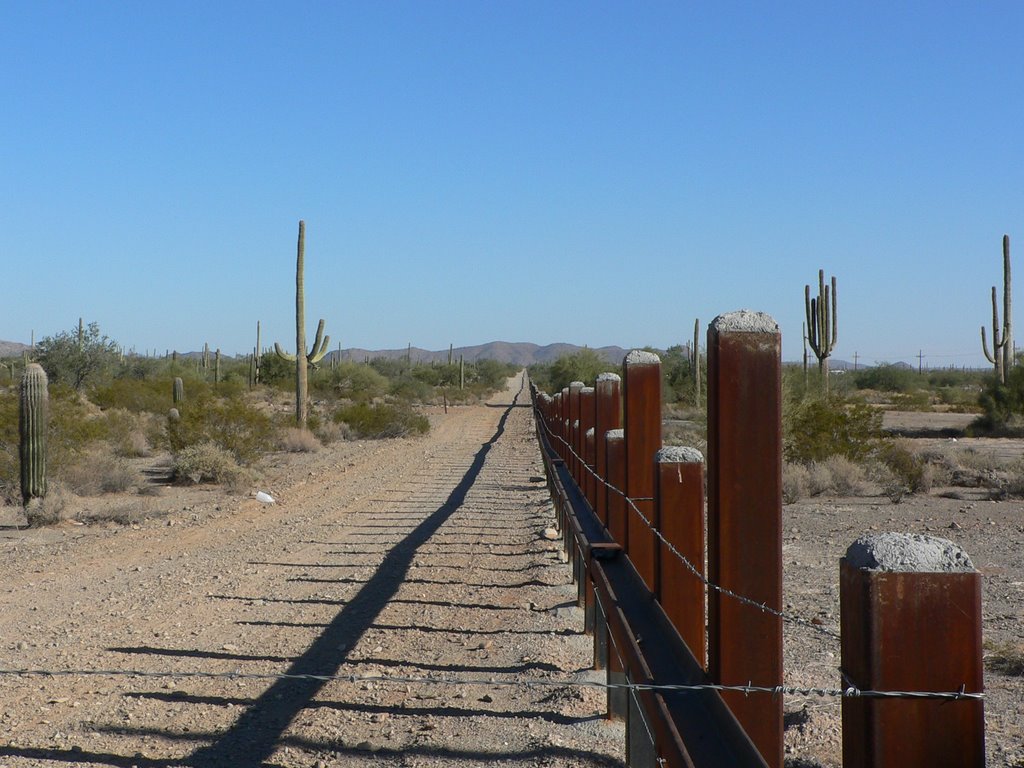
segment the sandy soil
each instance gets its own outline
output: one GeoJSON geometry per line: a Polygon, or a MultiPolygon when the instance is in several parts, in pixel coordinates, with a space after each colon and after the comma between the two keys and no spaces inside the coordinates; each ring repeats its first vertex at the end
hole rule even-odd
{"type": "MultiPolygon", "coordinates": [[[[520,383],[490,404],[431,412],[432,433],[421,439],[335,444],[315,454],[279,454],[265,464],[261,488],[278,500],[271,506],[209,486],[177,487],[154,484],[160,493],[72,500],[75,514],[121,521],[20,531],[18,510],[0,510],[0,645],[4,669],[132,670],[161,676],[0,676],[0,768],[39,766],[467,766],[487,765],[622,766],[623,728],[602,718],[605,696],[592,688],[526,688],[524,680],[590,680],[591,649],[560,552],[541,533],[552,520],[528,408],[509,408],[520,383]],[[487,680],[516,683],[431,684],[413,681],[321,681],[272,677],[281,673],[487,680]]],[[[861,532],[891,530],[937,534],[962,544],[984,575],[984,630],[987,643],[1024,642],[1024,503],[986,500],[981,489],[957,489],[960,499],[944,498],[941,489],[894,504],[884,497],[810,499],[784,508],[785,610],[838,633],[838,561],[861,532]]],[[[793,768],[840,765],[839,700],[789,697],[785,703],[787,764],[793,768]]],[[[1024,678],[986,673],[987,748],[991,766],[1024,766],[1024,678]]],[[[786,683],[797,686],[838,687],[839,642],[797,624],[785,625],[786,683]]],[[[947,450],[985,450],[1019,456],[1024,444],[924,438],[947,450]]]]}

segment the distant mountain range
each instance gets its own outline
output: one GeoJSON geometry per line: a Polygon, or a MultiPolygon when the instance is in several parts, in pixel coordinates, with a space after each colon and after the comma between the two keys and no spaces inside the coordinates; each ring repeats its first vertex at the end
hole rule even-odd
{"type": "MultiPolygon", "coordinates": [[[[560,343],[541,345],[525,342],[516,343],[496,341],[479,345],[453,348],[451,352],[455,361],[461,356],[467,362],[488,359],[524,366],[551,362],[563,355],[576,353],[585,348],[574,344],[560,343]]],[[[449,349],[432,351],[416,347],[406,347],[397,349],[375,350],[352,348],[341,350],[341,359],[360,362],[374,358],[403,359],[409,354],[414,363],[447,362],[449,349]]],[[[610,364],[619,365],[629,350],[616,346],[605,346],[592,349],[607,360],[610,364]]],[[[0,340],[0,358],[19,356],[31,347],[21,343],[0,340]]],[[[854,370],[854,363],[838,359],[830,359],[829,364],[832,371],[854,370]]],[[[202,351],[178,352],[180,357],[202,357],[202,351]]],[[[917,368],[905,362],[896,362],[893,366],[903,368],[917,368]]],[[[335,349],[329,353],[328,359],[336,358],[339,352],[335,349]]],[[[809,360],[809,366],[817,366],[817,360],[812,356],[809,360]]],[[[868,368],[872,366],[861,363],[856,368],[868,368]]]]}
{"type": "MultiPolygon", "coordinates": [[[[514,343],[497,341],[481,345],[453,348],[450,352],[456,362],[460,356],[467,362],[487,359],[524,366],[553,361],[563,355],[575,353],[585,348],[572,344],[558,343],[542,346],[527,342],[514,343]]],[[[416,347],[407,347],[402,349],[372,350],[356,348],[341,350],[342,360],[362,361],[376,358],[401,359],[410,356],[413,362],[448,362],[449,349],[431,351],[416,347]]],[[[610,363],[620,364],[629,350],[613,345],[593,349],[610,363]]],[[[331,356],[338,355],[336,349],[331,356]]]]}

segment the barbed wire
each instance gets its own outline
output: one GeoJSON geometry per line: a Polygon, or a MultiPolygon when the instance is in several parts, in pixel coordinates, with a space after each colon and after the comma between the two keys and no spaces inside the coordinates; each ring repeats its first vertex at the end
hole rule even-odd
{"type": "Polygon", "coordinates": [[[563,437],[554,433],[540,412],[535,408],[536,421],[542,424],[547,434],[564,445],[567,451],[600,483],[623,498],[627,504],[643,523],[690,572],[703,582],[705,586],[721,594],[793,624],[801,626],[834,640],[840,640],[840,634],[806,619],[772,608],[764,602],[760,602],[710,581],[684,554],[679,551],[643,513],[634,502],[652,500],[648,497],[640,498],[632,498],[600,476],[573,448],[563,437]]]}
{"type": "Polygon", "coordinates": [[[959,691],[896,691],[862,690],[851,684],[844,672],[845,688],[802,687],[787,685],[766,686],[707,683],[691,684],[620,683],[591,680],[563,680],[536,678],[516,679],[482,678],[463,678],[447,676],[423,677],[400,675],[315,674],[307,673],[264,673],[144,670],[108,669],[77,669],[51,670],[39,668],[8,669],[0,668],[0,677],[130,677],[168,679],[281,680],[319,682],[376,683],[419,685],[512,687],[542,689],[576,687],[637,692],[673,693],[709,691],[772,695],[813,696],[824,698],[893,698],[955,700],[966,699],[983,700],[986,694],[967,692],[964,684],[959,691]]]}

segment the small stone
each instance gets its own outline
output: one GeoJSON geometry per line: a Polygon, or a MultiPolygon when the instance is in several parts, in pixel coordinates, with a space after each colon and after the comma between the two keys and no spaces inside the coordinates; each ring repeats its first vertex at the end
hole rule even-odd
{"type": "Polygon", "coordinates": [[[557,530],[553,527],[545,528],[542,534],[545,539],[550,540],[555,540],[559,539],[559,534],[557,530]]]}
{"type": "Polygon", "coordinates": [[[494,701],[492,697],[488,694],[484,695],[477,700],[484,703],[490,703],[494,701]]]}

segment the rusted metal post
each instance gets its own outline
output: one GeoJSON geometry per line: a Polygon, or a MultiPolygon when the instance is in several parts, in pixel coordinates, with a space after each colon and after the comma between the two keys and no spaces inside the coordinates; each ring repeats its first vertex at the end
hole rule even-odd
{"type": "MultiPolygon", "coordinates": [[[[717,316],[708,329],[708,564],[710,581],[777,612],[782,608],[781,473],[781,336],[776,322],[765,313],[742,311],[717,316]]],[[[708,673],[713,682],[728,685],[777,686],[783,684],[781,616],[712,590],[709,595],[708,673]]],[[[783,696],[753,695],[724,691],[722,696],[770,768],[780,768],[783,763],[783,696]]]]}
{"type": "Polygon", "coordinates": [[[571,424],[570,415],[570,409],[569,388],[565,386],[562,390],[561,409],[560,419],[561,423],[561,440],[558,447],[560,455],[568,468],[570,456],[568,450],[568,446],[570,438],[570,432],[569,427],[571,424]]]}
{"type": "MultiPolygon", "coordinates": [[[[843,686],[868,691],[914,691],[983,693],[981,578],[964,550],[950,541],[922,535],[885,533],[862,537],[850,547],[840,564],[840,583],[843,686]]],[[[985,765],[983,701],[979,698],[941,699],[855,697],[842,700],[843,767],[852,768],[891,766],[952,766],[967,768],[985,765]]]]}
{"type": "MultiPolygon", "coordinates": [[[[596,407],[595,412],[595,460],[597,476],[603,481],[608,477],[605,434],[610,430],[621,428],[620,376],[614,373],[602,373],[597,378],[595,386],[596,407]]],[[[602,482],[596,492],[596,504],[595,511],[599,519],[607,526],[608,519],[606,490],[602,482]]]]}
{"type": "MultiPolygon", "coordinates": [[[[623,387],[626,471],[626,494],[633,500],[641,515],[656,528],[658,524],[654,514],[653,494],[655,453],[661,448],[661,377],[660,360],[656,354],[640,350],[632,350],[625,358],[623,365],[623,387]]],[[[633,508],[627,508],[628,531],[626,552],[647,586],[653,592],[655,584],[657,539],[652,529],[633,508]]]]}
{"type": "Polygon", "coordinates": [[[704,571],[705,528],[704,521],[704,466],[702,454],[694,448],[678,447],[664,447],[656,453],[655,501],[661,534],[691,564],[690,568],[663,542],[659,540],[659,566],[655,594],[666,614],[700,665],[705,667],[706,647],[706,621],[704,571]]]}
{"type": "Polygon", "coordinates": [[[627,544],[626,505],[621,492],[624,486],[625,472],[624,429],[614,429],[605,432],[607,485],[605,489],[608,518],[606,526],[613,541],[625,548],[627,544]]]}
{"type": "Polygon", "coordinates": [[[584,457],[587,468],[585,471],[585,482],[584,486],[586,499],[592,510],[596,509],[596,480],[595,476],[596,468],[596,461],[595,457],[596,443],[595,429],[592,425],[586,432],[584,438],[584,457]]]}
{"type": "Polygon", "coordinates": [[[579,427],[581,399],[581,392],[584,387],[583,381],[574,381],[569,384],[569,415],[571,452],[567,459],[567,463],[571,470],[572,475],[578,486],[580,482],[580,463],[579,459],[580,451],[580,434],[579,427]]]}
{"type": "Polygon", "coordinates": [[[592,486],[592,476],[588,468],[592,469],[593,458],[588,455],[586,436],[588,431],[594,427],[595,421],[595,388],[584,386],[580,392],[580,434],[581,478],[580,485],[588,502],[593,507],[589,490],[592,486]]]}
{"type": "Polygon", "coordinates": [[[562,407],[562,396],[560,392],[552,396],[552,407],[548,423],[551,434],[551,438],[550,442],[553,449],[560,455],[559,439],[561,436],[561,420],[560,416],[562,407]]]}

